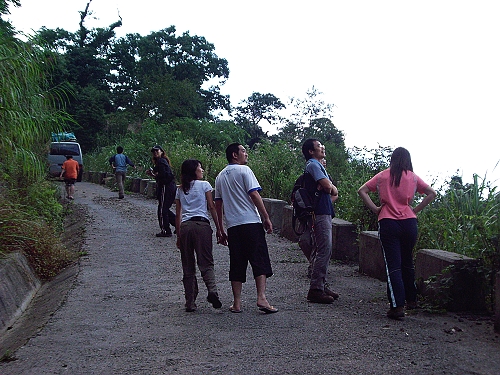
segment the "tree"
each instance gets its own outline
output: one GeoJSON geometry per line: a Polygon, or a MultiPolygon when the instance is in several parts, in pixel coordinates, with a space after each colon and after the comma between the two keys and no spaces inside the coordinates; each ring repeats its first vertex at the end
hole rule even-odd
{"type": "Polygon", "coordinates": [[[261,94],[255,91],[249,98],[240,102],[240,106],[235,107],[236,114],[235,117],[235,123],[243,128],[251,137],[245,142],[251,147],[257,142],[267,135],[262,129],[261,124],[260,126],[261,121],[266,121],[271,125],[275,125],[281,120],[278,111],[286,108],[279,98],[270,93],[266,94],[261,94]]]}

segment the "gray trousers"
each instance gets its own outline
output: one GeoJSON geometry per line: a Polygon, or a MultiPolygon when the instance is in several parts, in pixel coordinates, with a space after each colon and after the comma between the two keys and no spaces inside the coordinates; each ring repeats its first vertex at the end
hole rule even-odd
{"type": "Polygon", "coordinates": [[[198,288],[196,274],[196,264],[197,264],[204,282],[208,291],[217,293],[217,288],[215,279],[213,255],[212,250],[212,231],[210,223],[198,221],[183,221],[180,227],[180,249],[183,273],[183,282],[185,290],[186,302],[194,302],[198,293],[198,288]]]}
{"type": "Polygon", "coordinates": [[[305,255],[310,262],[311,270],[311,274],[310,289],[315,289],[324,290],[328,271],[328,267],[332,253],[332,217],[329,215],[315,215],[314,232],[309,224],[303,235],[299,238],[299,245],[305,255]]]}
{"type": "Polygon", "coordinates": [[[115,172],[115,178],[119,193],[119,197],[124,196],[124,182],[126,174],[126,172],[117,172],[119,171],[115,172]]]}

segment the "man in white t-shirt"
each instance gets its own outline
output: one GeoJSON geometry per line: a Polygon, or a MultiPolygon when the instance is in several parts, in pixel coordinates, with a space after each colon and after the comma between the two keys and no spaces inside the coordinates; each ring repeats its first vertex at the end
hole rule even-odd
{"type": "Polygon", "coordinates": [[[226,157],[229,163],[218,175],[215,182],[215,203],[220,227],[224,229],[222,215],[224,214],[227,227],[227,235],[223,230],[222,244],[228,245],[230,254],[230,264],[229,279],[231,283],[233,295],[233,303],[229,311],[236,313],[241,312],[241,299],[242,285],[246,280],[246,271],[249,262],[251,266],[257,289],[257,307],[265,313],[274,313],[279,310],[269,304],[265,295],[267,278],[273,275],[270,262],[267,244],[265,237],[265,231],[272,234],[272,224],[259,192],[261,188],[253,172],[247,165],[248,155],[245,148],[241,144],[233,143],[226,148],[226,157]]]}

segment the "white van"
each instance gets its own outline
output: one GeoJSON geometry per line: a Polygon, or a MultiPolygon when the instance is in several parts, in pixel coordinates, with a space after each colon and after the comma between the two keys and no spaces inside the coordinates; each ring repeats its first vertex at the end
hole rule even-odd
{"type": "Polygon", "coordinates": [[[79,143],[75,142],[51,142],[50,151],[48,156],[49,164],[49,175],[52,177],[58,177],[60,174],[62,169],[62,165],[66,159],[66,155],[72,155],[73,159],[79,163],[79,172],[77,180],[79,183],[82,179],[83,169],[83,161],[81,149],[79,143]]]}

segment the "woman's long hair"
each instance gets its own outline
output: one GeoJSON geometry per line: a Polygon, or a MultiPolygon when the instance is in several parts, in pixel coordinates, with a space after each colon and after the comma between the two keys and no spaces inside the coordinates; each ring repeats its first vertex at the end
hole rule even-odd
{"type": "Polygon", "coordinates": [[[399,187],[403,171],[413,171],[412,163],[410,154],[408,150],[402,147],[397,147],[393,152],[391,157],[390,166],[390,182],[391,186],[399,187]]]}
{"type": "Polygon", "coordinates": [[[184,194],[188,194],[191,187],[191,182],[197,179],[196,175],[196,171],[198,167],[203,165],[199,160],[193,159],[187,159],[182,163],[181,168],[181,186],[184,194]]]}

